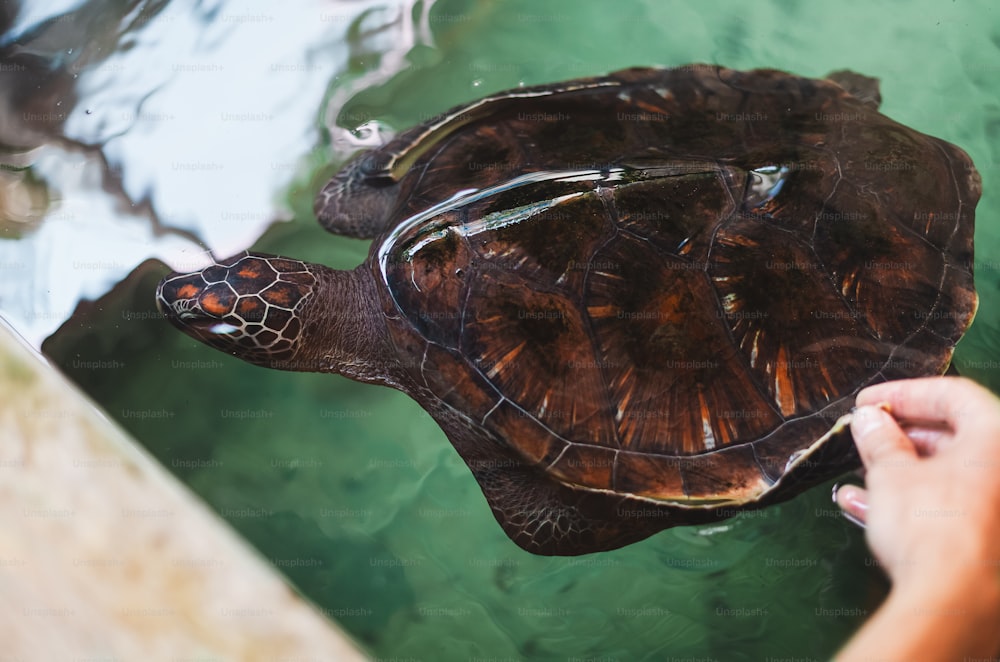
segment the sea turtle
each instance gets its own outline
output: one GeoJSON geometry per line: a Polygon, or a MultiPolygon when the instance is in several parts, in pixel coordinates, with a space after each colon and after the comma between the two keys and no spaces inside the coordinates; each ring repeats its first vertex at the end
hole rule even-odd
{"type": "Polygon", "coordinates": [[[846,71],[812,80],[773,70],[735,71],[713,65],[632,69],[600,77],[510,90],[452,109],[355,158],[321,190],[315,206],[319,221],[333,233],[374,240],[367,261],[348,272],[283,257],[243,253],[192,274],[171,274],[158,286],[158,306],[178,328],[212,346],[259,365],[288,370],[333,372],[403,390],[432,415],[472,471],[502,528],[524,550],[545,555],[573,555],[621,547],[674,525],[710,522],[783,500],[859,464],[843,419],[860,387],[886,380],[943,373],[978,304],[972,274],[974,211],[982,185],[969,157],[958,147],[907,128],[878,113],[878,81],[846,71]]]}

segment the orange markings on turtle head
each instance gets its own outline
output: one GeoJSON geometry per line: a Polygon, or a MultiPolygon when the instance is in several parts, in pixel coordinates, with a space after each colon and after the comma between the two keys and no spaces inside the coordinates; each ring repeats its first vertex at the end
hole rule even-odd
{"type": "Polygon", "coordinates": [[[216,293],[212,292],[207,294],[201,298],[200,303],[202,309],[208,313],[215,316],[224,316],[229,312],[228,308],[224,305],[219,297],[216,293]]]}
{"type": "Polygon", "coordinates": [[[249,263],[250,264],[245,264],[237,271],[237,275],[243,278],[252,279],[259,278],[262,274],[260,268],[257,264],[249,263]]]}
{"type": "Polygon", "coordinates": [[[299,289],[291,285],[283,283],[279,283],[268,288],[261,293],[262,298],[270,304],[286,308],[293,307],[297,299],[302,297],[299,289]]]}
{"type": "Polygon", "coordinates": [[[177,298],[189,299],[197,296],[199,292],[199,288],[195,284],[188,283],[179,288],[177,292],[177,298]]]}
{"type": "Polygon", "coordinates": [[[287,292],[277,291],[279,292],[268,292],[267,297],[268,301],[276,305],[287,307],[290,305],[290,298],[287,292]]]}
{"type": "Polygon", "coordinates": [[[244,319],[251,321],[259,321],[263,318],[264,312],[264,304],[255,297],[242,297],[239,301],[236,307],[236,314],[244,319]]]}

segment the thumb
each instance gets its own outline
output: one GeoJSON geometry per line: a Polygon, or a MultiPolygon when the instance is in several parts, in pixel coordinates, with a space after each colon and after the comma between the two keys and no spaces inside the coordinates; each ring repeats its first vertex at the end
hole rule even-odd
{"type": "Polygon", "coordinates": [[[868,469],[884,463],[915,460],[918,456],[912,442],[888,413],[881,406],[870,405],[859,407],[854,413],[851,424],[851,432],[864,465],[868,469]]]}

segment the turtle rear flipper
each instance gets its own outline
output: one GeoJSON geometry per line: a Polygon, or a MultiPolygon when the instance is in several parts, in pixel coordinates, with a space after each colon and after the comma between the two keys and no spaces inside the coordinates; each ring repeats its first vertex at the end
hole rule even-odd
{"type": "Polygon", "coordinates": [[[616,515],[617,506],[625,500],[620,497],[609,498],[603,495],[559,485],[533,469],[519,465],[511,467],[507,461],[498,468],[474,469],[473,473],[490,505],[494,516],[511,540],[524,550],[539,555],[571,556],[616,549],[644,539],[664,528],[663,516],[645,524],[641,521],[624,519],[616,515]]]}
{"type": "Polygon", "coordinates": [[[631,498],[623,494],[608,494],[573,488],[554,482],[536,469],[509,461],[493,463],[493,468],[473,469],[473,473],[490,505],[494,516],[511,540],[524,550],[534,554],[548,556],[573,556],[617,549],[643,540],[667,528],[681,524],[710,524],[733,513],[709,509],[691,509],[682,516],[675,510],[646,501],[631,498]]]}
{"type": "MultiPolygon", "coordinates": [[[[438,409],[433,415],[472,472],[491,508],[494,517],[512,541],[528,553],[547,556],[574,556],[616,549],[643,540],[660,531],[679,522],[671,522],[675,513],[651,503],[634,500],[622,494],[608,494],[570,487],[554,481],[542,471],[530,465],[481,430],[469,427],[467,422],[448,409],[438,409]]],[[[720,518],[707,510],[703,518],[696,514],[685,523],[711,522],[720,518]]]]}

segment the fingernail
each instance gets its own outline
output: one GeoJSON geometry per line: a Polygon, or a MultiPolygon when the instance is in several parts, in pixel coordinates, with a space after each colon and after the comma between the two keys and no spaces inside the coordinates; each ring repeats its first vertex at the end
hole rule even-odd
{"type": "Polygon", "coordinates": [[[842,515],[846,520],[862,529],[866,529],[867,527],[866,522],[860,519],[848,511],[842,511],[842,515]]]}
{"type": "Polygon", "coordinates": [[[844,499],[849,506],[857,512],[863,513],[867,513],[868,507],[867,502],[860,498],[861,492],[855,486],[845,486],[849,488],[844,491],[844,499]]]}
{"type": "Polygon", "coordinates": [[[858,488],[852,485],[838,486],[838,490],[834,492],[834,500],[841,508],[843,517],[852,523],[862,528],[866,528],[866,524],[863,518],[867,513],[868,507],[867,503],[860,498],[861,492],[858,488]],[[843,496],[844,506],[837,501],[837,491],[840,491],[843,496]],[[853,510],[847,510],[848,507],[853,510]]]}
{"type": "Polygon", "coordinates": [[[870,405],[857,408],[852,419],[851,426],[851,431],[855,438],[861,438],[865,437],[884,425],[887,414],[880,407],[870,405]]]}

